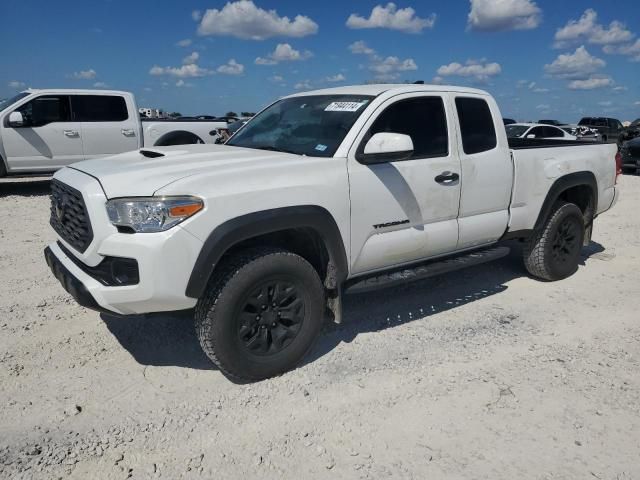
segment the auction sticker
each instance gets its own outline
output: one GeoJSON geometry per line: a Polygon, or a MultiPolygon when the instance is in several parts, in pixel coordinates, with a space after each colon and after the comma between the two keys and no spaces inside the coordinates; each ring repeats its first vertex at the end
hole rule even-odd
{"type": "Polygon", "coordinates": [[[367,102],[331,102],[325,109],[325,111],[342,112],[355,112],[367,102]]]}

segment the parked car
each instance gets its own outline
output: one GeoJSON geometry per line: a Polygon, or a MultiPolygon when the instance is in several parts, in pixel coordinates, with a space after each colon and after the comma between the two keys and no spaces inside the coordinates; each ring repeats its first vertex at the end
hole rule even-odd
{"type": "Polygon", "coordinates": [[[624,142],[620,149],[622,160],[622,168],[627,171],[638,173],[640,173],[640,136],[624,142]]]}
{"type": "Polygon", "coordinates": [[[144,146],[161,146],[200,143],[213,143],[216,138],[216,129],[226,127],[226,122],[172,120],[168,119],[140,119],[133,94],[128,92],[100,90],[49,90],[27,90],[0,104],[0,175],[37,172],[51,172],[74,162],[138,149],[144,146]]]}
{"type": "Polygon", "coordinates": [[[620,137],[620,143],[627,141],[640,136],[640,118],[633,121],[629,126],[625,127],[620,137]]]}
{"type": "Polygon", "coordinates": [[[292,369],[312,347],[327,314],[339,323],[343,295],[419,279],[506,256],[510,248],[496,244],[503,239],[524,240],[524,264],[532,276],[546,280],[562,280],[577,271],[582,246],[589,242],[594,219],[612,207],[618,198],[619,156],[615,145],[507,138],[497,102],[485,91],[460,87],[420,85],[362,85],[299,93],[276,101],[252,119],[224,145],[193,145],[138,150],[105,159],[85,161],[57,172],[52,182],[51,224],[57,237],[45,250],[46,261],[63,286],[81,305],[120,316],[194,308],[196,332],[206,354],[228,377],[255,381],[292,369]]]}
{"type": "Polygon", "coordinates": [[[567,124],[556,120],[550,120],[546,119],[548,120],[538,120],[538,124],[550,125],[555,126],[563,126],[567,124]]]}
{"type": "Polygon", "coordinates": [[[543,125],[531,123],[517,123],[509,125],[505,127],[507,134],[507,138],[540,139],[577,140],[576,136],[570,134],[561,128],[549,125],[543,125]]]}
{"type": "Polygon", "coordinates": [[[508,125],[516,123],[516,120],[509,118],[503,118],[503,123],[504,125],[508,125]]]}
{"type": "Polygon", "coordinates": [[[578,126],[585,126],[597,130],[600,134],[602,142],[616,143],[624,128],[619,120],[613,118],[601,117],[584,117],[578,122],[578,126]]]}

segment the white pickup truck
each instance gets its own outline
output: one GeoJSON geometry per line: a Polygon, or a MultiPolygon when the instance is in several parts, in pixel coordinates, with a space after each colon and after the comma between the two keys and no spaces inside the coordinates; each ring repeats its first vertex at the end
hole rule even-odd
{"type": "Polygon", "coordinates": [[[28,90],[0,103],[0,177],[10,174],[41,173],[51,172],[75,162],[135,150],[144,146],[161,146],[200,143],[214,143],[217,137],[217,129],[226,128],[228,123],[218,121],[140,120],[133,93],[119,91],[46,89],[48,90],[28,90]]]}
{"type": "Polygon", "coordinates": [[[615,145],[530,139],[508,141],[497,104],[487,92],[467,88],[421,85],[365,85],[300,93],[275,102],[243,126],[225,145],[198,145],[145,149],[105,159],[82,162],[56,172],[52,184],[51,224],[59,238],[45,249],[45,257],[53,273],[80,304],[101,311],[124,315],[195,308],[196,329],[202,348],[225,374],[237,378],[255,380],[279,374],[295,366],[311,347],[326,316],[341,321],[341,295],[421,278],[499,258],[508,252],[501,239],[523,239],[525,264],[532,276],[548,281],[565,278],[577,270],[582,246],[589,242],[595,217],[611,208],[619,195],[616,180],[621,168],[615,145]]]}

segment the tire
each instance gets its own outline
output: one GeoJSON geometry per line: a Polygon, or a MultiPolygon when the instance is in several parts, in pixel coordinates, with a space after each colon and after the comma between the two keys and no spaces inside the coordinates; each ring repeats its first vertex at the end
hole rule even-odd
{"type": "Polygon", "coordinates": [[[574,204],[560,201],[555,204],[549,217],[541,229],[534,231],[533,235],[525,245],[524,252],[524,261],[527,271],[533,276],[543,280],[552,281],[563,279],[568,277],[577,271],[585,232],[584,218],[581,210],[574,204]]]}
{"type": "Polygon", "coordinates": [[[0,178],[5,177],[7,174],[6,165],[5,167],[4,161],[2,157],[0,157],[0,178]]]}
{"type": "Polygon", "coordinates": [[[312,347],[320,332],[324,316],[324,292],[323,285],[315,269],[303,258],[285,250],[265,247],[246,250],[235,255],[220,265],[220,270],[210,282],[204,295],[197,303],[195,311],[195,326],[200,345],[206,354],[226,376],[233,380],[256,381],[275,376],[292,369],[299,363],[312,347]]]}

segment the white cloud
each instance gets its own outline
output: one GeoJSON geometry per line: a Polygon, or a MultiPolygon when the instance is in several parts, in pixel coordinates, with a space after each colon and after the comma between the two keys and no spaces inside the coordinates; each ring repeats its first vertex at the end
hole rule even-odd
{"type": "Polygon", "coordinates": [[[541,9],[532,0],[471,0],[471,8],[468,18],[468,27],[473,30],[486,31],[527,30],[536,28],[541,22],[542,18],[541,9]]]}
{"type": "Polygon", "coordinates": [[[149,74],[156,76],[166,75],[181,78],[203,77],[215,73],[212,71],[201,67],[196,64],[187,64],[180,67],[166,67],[154,66],[150,69],[149,74]]]}
{"type": "Polygon", "coordinates": [[[282,76],[278,75],[274,75],[268,78],[268,80],[272,82],[280,82],[284,81],[284,78],[282,76]]]}
{"type": "Polygon", "coordinates": [[[193,84],[191,83],[186,82],[182,79],[180,79],[176,82],[175,86],[178,87],[185,87],[183,88],[193,87],[193,84]]]}
{"type": "Polygon", "coordinates": [[[591,55],[584,46],[580,46],[571,54],[561,54],[550,64],[544,65],[544,70],[549,74],[555,77],[571,79],[584,79],[590,74],[595,72],[606,65],[605,61],[597,57],[591,55]]]}
{"type": "MultiPolygon", "coordinates": [[[[530,82],[527,87],[528,89],[534,93],[548,93],[550,90],[546,88],[540,87],[538,86],[536,82],[530,82]]],[[[526,84],[526,81],[523,82],[526,84]]]]}
{"type": "Polygon", "coordinates": [[[8,83],[8,87],[12,89],[22,89],[26,87],[26,85],[24,82],[18,81],[11,81],[8,83]]]}
{"type": "Polygon", "coordinates": [[[93,85],[94,88],[108,88],[109,86],[104,82],[95,82],[93,85]]]}
{"type": "Polygon", "coordinates": [[[88,80],[95,79],[97,75],[96,71],[92,69],[88,69],[83,71],[75,72],[71,75],[72,78],[82,80],[88,80]]]}
{"type": "Polygon", "coordinates": [[[191,14],[192,19],[197,22],[199,22],[202,18],[202,12],[199,10],[193,10],[191,14]]]}
{"type": "Polygon", "coordinates": [[[265,10],[258,7],[250,0],[240,0],[233,2],[229,2],[221,9],[209,9],[203,14],[197,33],[204,36],[213,35],[232,36],[243,39],[262,40],[276,36],[295,37],[299,38],[317,33],[318,25],[307,16],[298,15],[292,20],[285,16],[281,18],[275,10],[265,10]]]}
{"type": "Polygon", "coordinates": [[[230,59],[226,64],[222,65],[217,68],[217,72],[228,75],[240,75],[244,73],[244,65],[237,63],[235,59],[230,59]]]}
{"type": "Polygon", "coordinates": [[[445,84],[445,80],[443,77],[439,76],[434,76],[431,82],[431,83],[435,85],[441,85],[445,84]]]}
{"type": "Polygon", "coordinates": [[[387,56],[389,57],[375,59],[369,67],[370,70],[379,74],[391,74],[395,72],[410,71],[418,70],[415,62],[411,57],[403,60],[395,56],[387,56]]]}
{"type": "Polygon", "coordinates": [[[639,104],[640,106],[640,101],[636,101],[635,103],[634,101],[634,105],[638,106],[639,104]]]}
{"type": "Polygon", "coordinates": [[[623,92],[628,90],[629,89],[625,86],[616,86],[611,90],[617,93],[623,92]]]}
{"type": "Polygon", "coordinates": [[[346,23],[347,27],[354,29],[383,28],[401,31],[407,33],[419,33],[426,28],[433,28],[436,20],[436,16],[433,12],[428,18],[421,18],[417,16],[415,10],[410,7],[400,9],[393,3],[388,3],[386,6],[378,5],[373,8],[368,19],[354,13],[349,16],[346,23]]]}
{"type": "Polygon", "coordinates": [[[346,77],[342,74],[340,73],[338,74],[326,77],[325,80],[328,82],[341,82],[346,80],[346,77]]]}
{"type": "Polygon", "coordinates": [[[633,43],[625,45],[606,45],[603,49],[605,53],[612,54],[626,55],[631,57],[631,61],[640,62],[640,38],[633,43]]]}
{"type": "Polygon", "coordinates": [[[348,47],[350,51],[354,54],[358,54],[371,55],[375,54],[375,50],[371,49],[373,48],[368,47],[364,41],[357,41],[353,43],[348,47]]]}
{"type": "Polygon", "coordinates": [[[614,82],[612,78],[608,76],[593,76],[583,80],[574,80],[569,83],[568,88],[574,90],[590,90],[600,88],[613,86],[614,82]]]}
{"type": "Polygon", "coordinates": [[[176,46],[183,47],[187,47],[191,45],[192,44],[192,40],[190,39],[185,39],[178,41],[176,44],[176,46]]]}
{"type": "Polygon", "coordinates": [[[540,104],[535,107],[535,108],[539,110],[548,110],[550,109],[550,105],[546,104],[540,104]]]}
{"type": "Polygon", "coordinates": [[[490,78],[499,75],[501,72],[501,65],[495,62],[487,63],[483,60],[468,60],[464,65],[457,62],[454,62],[447,65],[443,65],[437,69],[437,74],[442,77],[451,76],[468,77],[473,78],[478,81],[485,82],[490,78]]]}
{"type": "Polygon", "coordinates": [[[308,51],[301,52],[295,49],[289,43],[282,43],[277,45],[274,51],[265,57],[257,57],[254,64],[261,65],[275,65],[281,62],[305,60],[313,56],[312,52],[308,51]]]}
{"type": "Polygon", "coordinates": [[[610,101],[602,101],[598,102],[599,107],[600,106],[607,107],[612,105],[612,102],[610,101]]]}
{"type": "Polygon", "coordinates": [[[186,65],[195,64],[198,60],[200,56],[199,53],[195,51],[183,58],[183,64],[186,65]]]}
{"type": "Polygon", "coordinates": [[[571,20],[563,27],[557,30],[555,34],[555,42],[554,46],[557,48],[563,48],[571,44],[583,41],[593,44],[604,45],[618,44],[631,41],[635,35],[627,29],[623,23],[618,21],[612,21],[607,28],[601,24],[597,23],[597,11],[588,8],[578,20],[571,20]]]}
{"type": "Polygon", "coordinates": [[[368,47],[363,41],[356,41],[348,47],[351,52],[355,54],[361,54],[366,55],[369,59],[368,69],[374,73],[377,80],[386,81],[397,79],[400,72],[417,70],[418,66],[412,58],[402,59],[396,56],[381,57],[374,49],[368,47]]]}
{"type": "Polygon", "coordinates": [[[304,80],[294,85],[294,89],[299,90],[310,90],[313,88],[309,80],[304,80]]]}

